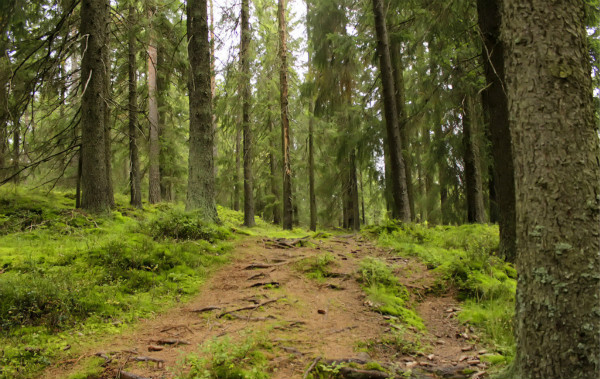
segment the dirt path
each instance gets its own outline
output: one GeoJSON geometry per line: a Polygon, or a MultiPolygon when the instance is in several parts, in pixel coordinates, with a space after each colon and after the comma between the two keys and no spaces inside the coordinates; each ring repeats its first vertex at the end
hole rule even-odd
{"type": "MultiPolygon", "coordinates": [[[[199,345],[215,337],[228,335],[235,339],[242,330],[263,330],[274,347],[269,358],[273,379],[302,378],[308,366],[319,356],[324,360],[339,359],[355,359],[359,361],[376,361],[386,367],[404,371],[411,370],[418,377],[468,377],[474,374],[480,377],[485,366],[477,361],[478,347],[470,331],[462,329],[454,318],[457,303],[451,295],[435,296],[429,293],[435,279],[423,265],[413,260],[397,258],[359,237],[346,236],[311,241],[310,247],[273,246],[261,238],[248,238],[238,244],[233,262],[220,270],[206,283],[198,296],[191,301],[152,320],[142,321],[136,329],[90,351],[88,355],[98,354],[110,360],[103,378],[116,378],[121,370],[145,378],[174,378],[185,356],[202,351],[199,345]],[[368,256],[376,256],[393,264],[400,279],[410,290],[427,329],[426,333],[409,333],[421,347],[417,351],[400,349],[385,342],[392,328],[388,317],[375,312],[355,278],[360,260],[368,256]],[[301,258],[318,256],[327,252],[335,258],[328,277],[321,281],[309,278],[298,269],[297,263],[301,258]],[[460,374],[466,367],[468,375],[460,374]]],[[[76,363],[71,362],[51,367],[43,377],[49,379],[64,378],[78,369],[76,363]]]]}

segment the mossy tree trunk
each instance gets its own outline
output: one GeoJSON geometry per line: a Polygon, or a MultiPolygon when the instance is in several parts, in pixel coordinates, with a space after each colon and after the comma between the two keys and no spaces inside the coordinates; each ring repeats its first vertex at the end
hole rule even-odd
{"type": "Polygon", "coordinates": [[[594,117],[590,61],[585,24],[585,1],[505,0],[502,9],[502,38],[505,49],[505,77],[514,160],[516,200],[517,265],[519,273],[516,301],[515,333],[517,342],[514,378],[600,378],[600,162],[600,151],[594,117]]]}
{"type": "Polygon", "coordinates": [[[135,207],[142,208],[141,181],[141,177],[139,155],[139,151],[137,141],[137,112],[137,74],[136,51],[135,20],[135,7],[130,3],[128,18],[129,35],[128,44],[128,67],[129,91],[128,95],[129,105],[129,143],[130,177],[130,204],[135,207]]]}
{"type": "Polygon", "coordinates": [[[215,198],[214,158],[213,154],[214,132],[212,124],[212,99],[210,83],[210,44],[208,40],[207,4],[206,0],[188,0],[187,9],[187,21],[188,53],[190,64],[190,75],[188,83],[190,117],[188,182],[186,206],[186,210],[200,210],[203,218],[208,221],[218,221],[215,198]]]}
{"type": "Polygon", "coordinates": [[[83,92],[81,103],[81,117],[82,135],[81,158],[82,162],[81,177],[81,187],[82,191],[81,208],[95,212],[107,211],[113,203],[112,192],[110,185],[107,157],[110,153],[106,148],[108,144],[105,140],[107,136],[106,130],[108,121],[106,117],[108,78],[107,67],[104,63],[107,53],[108,28],[109,5],[107,0],[82,0],[81,7],[81,20],[80,35],[85,36],[82,40],[81,84],[83,92]]]}

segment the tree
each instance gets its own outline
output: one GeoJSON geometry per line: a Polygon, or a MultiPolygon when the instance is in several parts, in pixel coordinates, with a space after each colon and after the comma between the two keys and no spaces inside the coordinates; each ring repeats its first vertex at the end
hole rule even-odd
{"type": "MultiPolygon", "coordinates": [[[[149,33],[147,66],[148,74],[148,109],[149,131],[149,201],[152,205],[161,201],[160,176],[160,165],[159,161],[160,155],[159,128],[159,118],[157,96],[157,48],[152,26],[150,26],[149,33]]],[[[152,20],[154,16],[154,11],[149,4],[148,11],[148,18],[150,25],[152,25],[152,20]]]]}
{"type": "Polygon", "coordinates": [[[280,101],[282,134],[283,164],[283,229],[292,229],[293,214],[292,201],[291,166],[290,161],[290,133],[288,113],[288,85],[287,81],[288,69],[287,65],[286,22],[285,16],[286,0],[278,0],[278,30],[280,41],[279,49],[280,67],[280,101]]]}
{"type": "Polygon", "coordinates": [[[108,26],[109,8],[108,0],[81,0],[81,22],[80,33],[83,37],[82,42],[81,82],[83,90],[81,105],[82,145],[81,149],[82,159],[82,175],[81,179],[82,191],[82,197],[81,204],[82,208],[92,211],[107,211],[113,203],[112,192],[110,185],[110,167],[106,164],[110,151],[106,151],[107,112],[108,67],[104,64],[107,53],[108,26]]]}
{"type": "Polygon", "coordinates": [[[482,94],[482,101],[489,120],[488,124],[493,160],[494,189],[496,196],[500,237],[500,255],[505,257],[507,261],[514,262],[516,245],[514,170],[506,95],[504,85],[504,47],[500,38],[500,25],[501,21],[500,8],[500,0],[477,0],[477,6],[479,27],[483,41],[482,50],[483,63],[487,85],[482,94]]]}
{"type": "Polygon", "coordinates": [[[387,138],[390,156],[393,193],[393,204],[392,213],[393,217],[405,222],[411,222],[411,217],[406,180],[406,170],[402,154],[402,147],[399,130],[398,117],[396,106],[394,81],[393,76],[390,56],[389,43],[387,32],[382,0],[373,0],[372,4],[375,18],[375,25],[377,40],[377,54],[379,57],[381,78],[383,93],[382,95],[384,103],[387,138]]]}
{"type": "Polygon", "coordinates": [[[240,56],[242,82],[241,86],[243,143],[244,177],[244,225],[250,227],[255,226],[254,211],[253,177],[252,162],[253,158],[252,149],[253,151],[252,132],[250,122],[250,104],[251,100],[250,79],[249,46],[251,40],[249,21],[249,0],[242,0],[241,9],[241,33],[240,56]]]}
{"type": "Polygon", "coordinates": [[[214,134],[212,123],[212,99],[210,83],[210,44],[208,38],[207,0],[189,0],[187,6],[187,21],[188,51],[190,67],[190,75],[188,83],[190,124],[189,133],[189,171],[186,210],[200,210],[203,218],[208,221],[218,221],[215,200],[214,158],[213,152],[214,134]]]}
{"type": "Polygon", "coordinates": [[[141,178],[139,158],[139,151],[137,141],[137,73],[135,27],[135,7],[130,3],[128,18],[129,23],[128,56],[128,67],[129,89],[128,93],[129,107],[129,149],[130,171],[130,204],[138,208],[142,208],[141,183],[141,178]]]}
{"type": "Polygon", "coordinates": [[[505,49],[505,77],[514,160],[516,201],[517,266],[519,270],[516,304],[515,332],[517,343],[514,378],[600,378],[600,299],[598,295],[600,264],[600,173],[598,133],[595,124],[587,36],[584,20],[585,2],[535,0],[529,1],[505,0],[502,9],[502,39],[505,49]]]}
{"type": "Polygon", "coordinates": [[[464,170],[467,204],[467,221],[471,223],[485,223],[485,210],[484,206],[479,147],[477,140],[478,125],[477,121],[478,119],[475,107],[475,102],[471,93],[466,93],[462,100],[462,117],[463,135],[462,135],[464,154],[464,170]]]}

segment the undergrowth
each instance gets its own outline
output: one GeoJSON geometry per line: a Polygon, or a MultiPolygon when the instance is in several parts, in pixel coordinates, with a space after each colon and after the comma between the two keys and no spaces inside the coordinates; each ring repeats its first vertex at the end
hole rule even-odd
{"type": "Polygon", "coordinates": [[[118,332],[140,317],[149,317],[197,291],[200,285],[214,269],[227,261],[233,225],[238,225],[239,212],[227,211],[220,214],[223,225],[206,224],[194,213],[186,213],[178,205],[162,204],[139,210],[125,206],[126,199],[117,197],[117,208],[112,212],[97,216],[74,209],[74,199],[70,194],[29,191],[1,188],[0,193],[0,308],[0,378],[29,378],[59,356],[74,355],[81,344],[98,336],[118,332]]]}
{"type": "Polygon", "coordinates": [[[405,286],[400,283],[398,278],[394,274],[391,268],[384,262],[378,259],[369,257],[362,260],[359,269],[360,279],[363,289],[372,303],[375,309],[383,314],[397,317],[403,324],[411,326],[419,330],[425,329],[422,319],[410,308],[408,291],[405,286]]]}
{"type": "Polygon", "coordinates": [[[234,341],[228,336],[213,339],[204,344],[200,354],[193,354],[186,357],[185,362],[187,373],[179,375],[177,379],[266,379],[270,377],[269,361],[265,353],[272,348],[265,335],[254,333],[246,333],[241,337],[241,341],[234,341]]]}
{"type": "Polygon", "coordinates": [[[496,351],[503,358],[495,358],[493,363],[507,363],[513,360],[515,349],[513,330],[514,300],[516,288],[516,271],[513,265],[505,262],[496,255],[499,239],[497,226],[474,224],[458,226],[430,226],[423,224],[399,224],[392,221],[385,224],[369,228],[366,232],[376,237],[381,245],[392,248],[398,255],[419,257],[428,267],[439,273],[441,278],[435,290],[443,292],[450,286],[458,289],[460,299],[464,301],[459,317],[462,322],[473,325],[483,331],[486,342],[494,346],[496,351]]]}

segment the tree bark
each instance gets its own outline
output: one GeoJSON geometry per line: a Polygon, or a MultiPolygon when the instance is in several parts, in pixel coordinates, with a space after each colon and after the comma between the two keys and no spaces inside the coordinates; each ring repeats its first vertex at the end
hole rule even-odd
{"type": "Polygon", "coordinates": [[[490,136],[493,161],[493,174],[494,190],[500,235],[500,253],[508,261],[514,262],[516,250],[516,235],[514,170],[506,93],[504,85],[504,47],[500,37],[500,26],[501,22],[500,5],[501,0],[478,0],[477,5],[479,26],[482,34],[483,42],[483,63],[487,85],[482,94],[485,109],[489,119],[489,124],[488,128],[490,136]]]}
{"type": "MultiPolygon", "coordinates": [[[[149,191],[149,203],[154,204],[161,201],[160,174],[160,152],[159,129],[159,121],[157,97],[157,50],[156,41],[153,35],[152,25],[149,29],[148,54],[147,64],[148,76],[148,109],[149,131],[149,191]]],[[[153,9],[148,9],[148,16],[151,25],[154,13],[153,9]]]]}
{"type": "Polygon", "coordinates": [[[129,88],[128,101],[129,99],[129,143],[130,177],[130,204],[135,207],[142,208],[141,182],[141,178],[139,156],[139,152],[137,142],[137,75],[136,50],[136,41],[134,29],[135,21],[135,8],[130,4],[128,18],[129,30],[128,53],[128,66],[129,88]]]}
{"type": "Polygon", "coordinates": [[[109,152],[105,150],[107,145],[105,140],[106,136],[106,97],[108,74],[104,59],[108,55],[103,51],[107,49],[109,5],[107,0],[82,0],[81,7],[81,23],[80,32],[83,37],[82,46],[81,81],[83,92],[81,103],[82,144],[81,151],[82,160],[81,181],[82,194],[81,203],[81,208],[94,212],[100,212],[109,210],[113,201],[111,194],[109,176],[106,163],[109,152]]]}
{"type": "Polygon", "coordinates": [[[241,7],[241,46],[240,53],[242,84],[241,86],[242,108],[243,146],[244,176],[244,225],[248,227],[255,226],[254,211],[255,206],[254,202],[253,187],[253,174],[252,163],[253,159],[252,144],[252,132],[250,122],[250,104],[251,100],[250,81],[250,76],[249,47],[251,39],[249,21],[249,0],[242,0],[241,7]]]}
{"type": "Polygon", "coordinates": [[[292,189],[291,180],[290,147],[290,135],[288,113],[288,85],[287,81],[288,69],[287,63],[286,24],[285,14],[286,4],[286,0],[278,0],[278,30],[280,41],[279,47],[280,69],[280,102],[281,112],[282,134],[283,164],[283,228],[291,230],[293,226],[292,189]]]}
{"type": "Polygon", "coordinates": [[[273,209],[273,223],[277,225],[281,223],[281,212],[279,204],[280,197],[278,181],[277,177],[279,173],[276,166],[277,166],[276,161],[273,150],[273,148],[276,144],[275,139],[273,135],[273,122],[271,118],[271,114],[269,111],[268,122],[268,128],[271,142],[272,146],[269,150],[270,178],[271,182],[271,192],[274,198],[273,209]]]}
{"type": "Polygon", "coordinates": [[[407,195],[411,214],[411,218],[414,222],[416,216],[415,211],[414,186],[412,174],[412,161],[409,149],[408,116],[406,112],[405,103],[404,70],[400,53],[401,45],[396,41],[390,41],[390,57],[392,68],[394,81],[396,109],[398,120],[398,125],[402,149],[402,155],[405,165],[407,195]]]}
{"type": "Polygon", "coordinates": [[[519,272],[516,301],[515,331],[517,346],[514,378],[600,378],[600,253],[600,150],[594,116],[590,61],[585,24],[585,2],[533,0],[529,1],[505,0],[502,9],[502,38],[505,49],[505,80],[514,159],[516,202],[517,265],[519,272]]]}
{"type": "Polygon", "coordinates": [[[463,133],[462,137],[464,158],[467,205],[467,219],[469,223],[485,223],[485,208],[483,198],[483,191],[481,175],[479,147],[477,140],[477,116],[473,97],[470,93],[463,97],[463,111],[462,115],[463,133]]]}
{"type": "Polygon", "coordinates": [[[200,210],[203,218],[208,221],[214,222],[218,221],[215,198],[214,158],[213,154],[214,132],[212,125],[212,100],[210,84],[210,45],[208,39],[207,6],[206,0],[188,0],[187,9],[187,20],[188,52],[190,63],[190,75],[188,83],[190,117],[189,168],[186,210],[200,210]]]}
{"type": "Polygon", "coordinates": [[[377,55],[379,56],[386,125],[389,148],[394,202],[392,210],[392,216],[404,222],[411,222],[411,215],[408,196],[405,165],[402,155],[402,146],[399,128],[395,99],[395,90],[389,50],[389,45],[384,14],[382,0],[373,0],[373,10],[375,18],[375,25],[377,40],[377,55]]]}
{"type": "Polygon", "coordinates": [[[20,134],[20,116],[15,116],[13,123],[12,149],[12,179],[13,183],[18,184],[19,180],[19,172],[20,150],[21,139],[20,134]]]}
{"type": "Polygon", "coordinates": [[[8,141],[8,121],[9,117],[8,106],[8,87],[10,75],[8,68],[8,64],[6,56],[6,50],[4,40],[4,31],[2,31],[0,43],[1,43],[0,52],[3,56],[0,56],[0,182],[8,173],[7,167],[8,141]]]}
{"type": "Polygon", "coordinates": [[[314,143],[313,139],[314,129],[314,107],[311,100],[311,108],[309,111],[309,124],[308,147],[308,152],[309,188],[310,227],[310,230],[316,231],[317,223],[317,212],[315,191],[314,154],[314,143]]]}
{"type": "Polygon", "coordinates": [[[236,212],[240,210],[240,172],[241,164],[240,153],[242,142],[242,135],[240,129],[236,124],[235,149],[235,164],[234,187],[234,201],[233,208],[236,212]]]}

